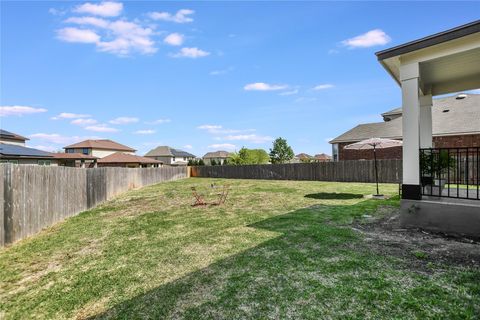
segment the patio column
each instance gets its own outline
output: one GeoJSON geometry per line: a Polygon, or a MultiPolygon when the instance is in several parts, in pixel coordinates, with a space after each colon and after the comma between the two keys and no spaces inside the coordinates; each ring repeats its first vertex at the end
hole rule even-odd
{"type": "Polygon", "coordinates": [[[432,104],[433,106],[432,98],[432,94],[427,94],[429,95],[420,96],[420,148],[432,148],[433,144],[432,137],[432,104]]]}
{"type": "Polygon", "coordinates": [[[402,91],[402,100],[403,152],[403,173],[402,198],[407,199],[420,200],[421,196],[419,154],[420,144],[420,110],[419,87],[419,80],[420,75],[418,63],[413,63],[400,66],[400,76],[402,91]]]}

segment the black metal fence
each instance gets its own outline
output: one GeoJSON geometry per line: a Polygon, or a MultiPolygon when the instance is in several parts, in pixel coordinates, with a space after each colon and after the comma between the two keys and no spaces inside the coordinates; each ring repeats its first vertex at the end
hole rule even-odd
{"type": "Polygon", "coordinates": [[[430,196],[472,199],[480,200],[480,147],[472,147],[470,148],[428,148],[420,149],[420,171],[422,190],[422,194],[430,196]]]}

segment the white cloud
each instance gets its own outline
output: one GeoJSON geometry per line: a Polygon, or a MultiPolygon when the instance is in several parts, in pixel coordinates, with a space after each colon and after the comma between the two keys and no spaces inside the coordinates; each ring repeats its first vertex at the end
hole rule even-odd
{"type": "Polygon", "coordinates": [[[89,139],[98,139],[98,137],[86,136],[66,136],[55,133],[51,134],[43,133],[37,133],[29,136],[29,138],[33,139],[37,139],[43,141],[51,143],[63,145],[70,144],[75,142],[84,140],[89,139]]]}
{"type": "Polygon", "coordinates": [[[71,27],[67,27],[59,30],[57,30],[57,37],[61,40],[66,42],[79,43],[98,43],[100,40],[100,36],[92,30],[86,29],[80,29],[71,27]]]}
{"type": "Polygon", "coordinates": [[[263,143],[268,142],[273,140],[273,138],[269,136],[261,136],[254,134],[250,134],[246,135],[229,135],[222,138],[223,140],[232,141],[246,141],[254,143],[263,143]]]}
{"type": "Polygon", "coordinates": [[[47,112],[47,109],[42,108],[38,108],[27,106],[0,106],[0,117],[13,116],[21,116],[31,114],[47,112]]]}
{"type": "Polygon", "coordinates": [[[178,46],[182,45],[184,41],[184,37],[182,34],[178,33],[172,33],[170,34],[163,39],[164,43],[174,46],[178,46]]]}
{"type": "Polygon", "coordinates": [[[73,11],[79,13],[84,13],[101,16],[106,17],[114,17],[119,15],[123,9],[123,3],[106,1],[98,4],[86,3],[75,7],[73,11]]]}
{"type": "Polygon", "coordinates": [[[82,25],[90,25],[101,28],[107,28],[110,22],[106,20],[101,18],[91,17],[70,17],[63,22],[68,23],[70,23],[82,25]]]}
{"type": "Polygon", "coordinates": [[[148,129],[144,130],[138,130],[133,133],[135,134],[139,134],[144,135],[153,134],[157,131],[149,129],[148,129]]]}
{"type": "Polygon", "coordinates": [[[133,52],[138,52],[142,54],[150,54],[155,53],[158,49],[154,47],[155,43],[151,38],[153,31],[151,28],[144,28],[136,23],[123,20],[118,20],[108,25],[108,30],[115,38],[110,41],[101,41],[96,44],[99,51],[112,53],[121,56],[125,56],[130,54],[133,52]]]}
{"type": "Polygon", "coordinates": [[[193,22],[193,18],[189,17],[195,12],[193,10],[189,9],[180,9],[174,14],[172,14],[168,12],[151,12],[148,14],[153,20],[157,20],[168,21],[178,23],[186,23],[193,22]]]}
{"type": "Polygon", "coordinates": [[[313,90],[317,91],[329,89],[334,87],[334,85],[330,84],[320,84],[312,88],[313,90]]]}
{"type": "Polygon", "coordinates": [[[94,125],[85,127],[86,130],[97,132],[109,132],[111,133],[120,131],[118,129],[111,127],[105,124],[97,124],[99,125],[94,125]]]}
{"type": "Polygon", "coordinates": [[[256,130],[254,129],[227,129],[220,125],[212,125],[208,124],[206,125],[202,125],[197,127],[197,129],[205,130],[206,131],[211,134],[228,134],[246,132],[251,132],[256,130]]]}
{"type": "Polygon", "coordinates": [[[202,125],[197,127],[198,129],[207,130],[207,131],[220,129],[223,127],[220,125],[202,125]]]}
{"type": "Polygon", "coordinates": [[[86,29],[81,29],[73,27],[69,27],[57,30],[57,37],[61,40],[74,43],[92,43],[96,45],[97,50],[122,56],[127,56],[135,52],[142,54],[153,54],[158,50],[153,39],[154,32],[152,28],[142,26],[138,23],[123,19],[112,21],[94,17],[70,17],[63,22],[68,23],[83,25],[88,25],[96,30],[86,29]]]}
{"type": "Polygon", "coordinates": [[[96,124],[98,121],[94,119],[87,119],[79,118],[81,119],[76,119],[70,122],[71,124],[83,126],[96,124]]]}
{"type": "Polygon", "coordinates": [[[160,118],[162,119],[158,119],[150,122],[144,122],[147,124],[154,125],[167,123],[171,122],[171,119],[165,118],[160,118]]]}
{"type": "Polygon", "coordinates": [[[185,57],[186,58],[195,58],[204,57],[210,55],[210,52],[205,51],[195,47],[190,48],[188,47],[183,47],[178,53],[172,54],[171,55],[172,57],[179,58],[185,57]]]}
{"type": "Polygon", "coordinates": [[[297,94],[300,91],[297,89],[293,89],[295,90],[287,91],[279,93],[279,95],[285,96],[297,94]]]}
{"type": "Polygon", "coordinates": [[[186,149],[191,149],[194,147],[192,145],[188,144],[186,145],[184,145],[183,148],[186,149]]]}
{"type": "Polygon", "coordinates": [[[363,48],[381,45],[385,45],[391,41],[391,39],[385,32],[380,29],[374,29],[358,36],[342,41],[341,44],[351,49],[356,48],[363,48]]]}
{"type": "Polygon", "coordinates": [[[251,83],[244,86],[244,90],[249,91],[269,91],[284,90],[288,88],[288,85],[270,84],[265,83],[261,82],[256,82],[258,83],[251,83]]]}
{"type": "Polygon", "coordinates": [[[86,118],[91,117],[91,115],[85,114],[66,113],[65,113],[61,113],[51,118],[52,120],[69,119],[73,119],[86,118]]]}
{"type": "Polygon", "coordinates": [[[213,76],[223,75],[228,73],[232,71],[233,71],[234,68],[233,67],[229,67],[225,69],[215,70],[211,71],[209,74],[213,76]]]}
{"type": "Polygon", "coordinates": [[[115,119],[109,121],[109,123],[114,124],[121,125],[133,123],[137,123],[139,120],[138,118],[134,117],[119,117],[115,119]]]}
{"type": "Polygon", "coordinates": [[[224,144],[213,144],[208,146],[209,149],[221,149],[232,150],[236,149],[236,146],[232,144],[226,143],[222,143],[224,144]]]}
{"type": "Polygon", "coordinates": [[[42,150],[48,152],[54,152],[60,149],[59,147],[51,145],[34,145],[36,146],[32,146],[32,148],[42,150]]]}

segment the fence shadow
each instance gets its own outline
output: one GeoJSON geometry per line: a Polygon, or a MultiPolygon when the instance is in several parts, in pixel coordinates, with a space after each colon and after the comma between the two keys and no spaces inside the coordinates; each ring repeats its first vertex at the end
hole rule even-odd
{"type": "Polygon", "coordinates": [[[324,200],[343,200],[356,199],[360,199],[364,197],[364,195],[362,194],[346,193],[330,193],[322,192],[320,193],[316,193],[308,194],[303,197],[308,198],[324,200]]]}
{"type": "Polygon", "coordinates": [[[211,264],[207,267],[191,273],[123,302],[119,303],[103,313],[93,316],[89,319],[133,318],[156,319],[186,318],[193,319],[285,318],[293,314],[298,318],[322,318],[342,311],[342,306],[355,299],[370,299],[357,296],[360,284],[365,278],[361,276],[352,277],[348,275],[366,271],[365,277],[371,277],[370,271],[374,273],[381,269],[372,259],[364,259],[369,253],[361,253],[348,248],[350,244],[358,239],[358,235],[349,228],[330,222],[334,215],[338,221],[338,213],[342,211],[346,212],[341,222],[345,222],[354,216],[359,216],[372,208],[372,200],[366,200],[354,205],[347,206],[335,205],[329,206],[323,205],[304,208],[249,225],[250,227],[279,232],[279,236],[262,243],[254,247],[211,264]],[[342,290],[338,291],[335,285],[341,285],[342,290]],[[335,280],[339,274],[345,278],[335,280]]]}

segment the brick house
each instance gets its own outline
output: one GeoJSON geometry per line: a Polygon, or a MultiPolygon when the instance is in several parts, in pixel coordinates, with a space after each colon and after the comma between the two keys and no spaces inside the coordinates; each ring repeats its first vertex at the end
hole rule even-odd
{"type": "MultiPolygon", "coordinates": [[[[433,100],[432,113],[432,131],[433,147],[437,148],[474,147],[480,147],[480,94],[459,94],[452,96],[433,100]]],[[[349,144],[371,138],[402,139],[402,108],[397,108],[382,114],[384,122],[361,124],[344,133],[329,142],[332,144],[332,152],[334,161],[349,160],[370,160],[374,158],[371,150],[345,150],[344,147],[349,144]]],[[[402,159],[402,147],[396,147],[392,148],[377,150],[377,159],[402,159]]]]}

